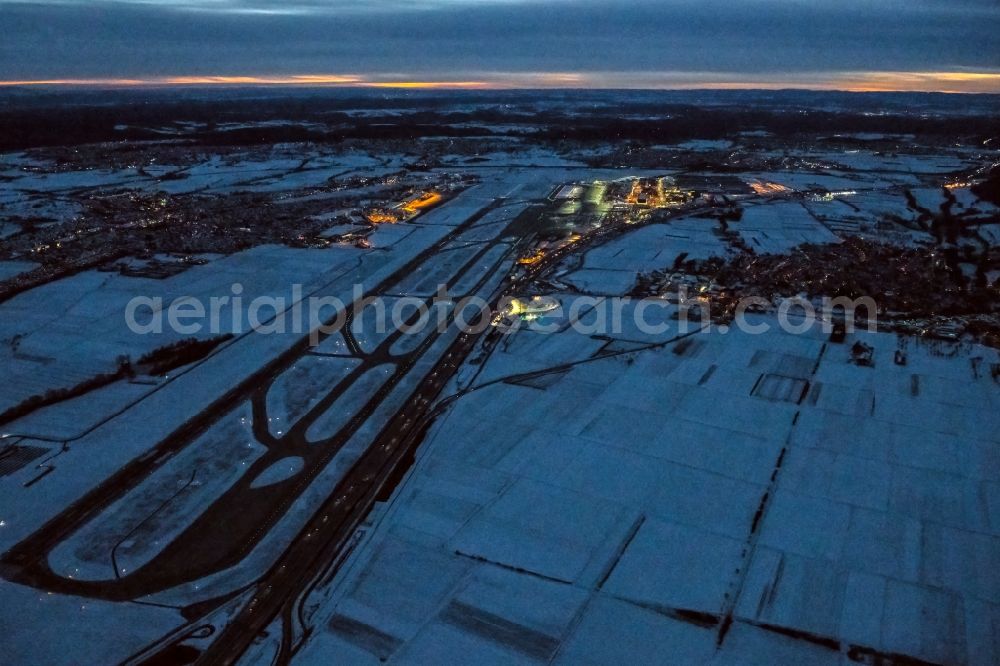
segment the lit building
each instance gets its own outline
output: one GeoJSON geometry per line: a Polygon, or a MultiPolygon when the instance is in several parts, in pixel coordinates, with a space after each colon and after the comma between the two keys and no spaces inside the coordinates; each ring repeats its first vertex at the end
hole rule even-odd
{"type": "Polygon", "coordinates": [[[559,308],[560,304],[558,300],[552,297],[535,295],[529,299],[517,298],[513,298],[509,303],[506,310],[506,316],[512,316],[532,317],[550,312],[559,308]]]}

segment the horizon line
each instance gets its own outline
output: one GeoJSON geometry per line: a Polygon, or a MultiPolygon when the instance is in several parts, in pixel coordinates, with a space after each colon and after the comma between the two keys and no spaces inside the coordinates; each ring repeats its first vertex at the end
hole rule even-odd
{"type": "Polygon", "coordinates": [[[359,89],[439,90],[759,90],[771,91],[792,90],[867,93],[884,92],[960,94],[1000,94],[1000,72],[970,71],[909,72],[895,71],[869,71],[865,72],[820,72],[777,74],[752,77],[736,73],[685,72],[480,72],[453,78],[424,77],[401,74],[191,75],[137,77],[71,77],[0,80],[0,88],[115,88],[268,87],[313,87],[359,89]]]}

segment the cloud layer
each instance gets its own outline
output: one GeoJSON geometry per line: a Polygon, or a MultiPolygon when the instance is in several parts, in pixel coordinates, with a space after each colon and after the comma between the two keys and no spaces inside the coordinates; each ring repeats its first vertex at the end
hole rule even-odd
{"type": "MultiPolygon", "coordinates": [[[[702,83],[797,81],[827,73],[829,79],[865,72],[994,73],[1000,62],[1000,5],[993,0],[639,0],[625,5],[587,0],[387,0],[362,2],[341,0],[235,0],[11,2],[0,0],[0,80],[109,79],[146,80],[159,77],[224,76],[282,77],[332,72],[369,81],[499,81],[507,73],[510,80],[579,75],[581,85],[613,85],[616,72],[623,85],[670,85],[674,81],[702,83]]],[[[991,79],[952,81],[963,86],[996,86],[991,79]]],[[[915,77],[914,86],[926,86],[928,77],[915,77]]]]}

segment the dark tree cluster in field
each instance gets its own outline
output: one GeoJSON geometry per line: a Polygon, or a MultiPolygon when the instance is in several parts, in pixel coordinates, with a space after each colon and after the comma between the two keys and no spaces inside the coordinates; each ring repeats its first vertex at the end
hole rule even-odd
{"type": "Polygon", "coordinates": [[[987,179],[973,186],[971,190],[979,199],[990,202],[997,206],[1000,206],[1000,165],[992,167],[987,179]]]}
{"type": "Polygon", "coordinates": [[[155,376],[162,376],[180,367],[202,359],[222,343],[233,338],[233,334],[226,334],[206,339],[186,338],[154,350],[144,355],[138,360],[138,364],[147,374],[155,376]]]}

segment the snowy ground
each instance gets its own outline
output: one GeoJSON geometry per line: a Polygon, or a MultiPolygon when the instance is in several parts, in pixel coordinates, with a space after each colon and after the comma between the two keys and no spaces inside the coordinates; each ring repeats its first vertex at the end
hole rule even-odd
{"type": "Polygon", "coordinates": [[[745,242],[757,252],[763,254],[783,254],[804,243],[826,244],[839,242],[838,237],[814,218],[805,207],[797,203],[778,203],[748,207],[744,211],[742,219],[734,225],[745,242]]]}
{"type": "Polygon", "coordinates": [[[292,425],[297,422],[321,400],[331,388],[347,377],[360,364],[359,360],[317,355],[306,355],[275,381],[268,393],[267,400],[268,428],[274,436],[280,436],[292,425]]]}
{"type": "MultiPolygon", "coordinates": [[[[163,280],[131,277],[92,270],[33,289],[0,304],[0,354],[9,378],[0,389],[0,412],[29,397],[54,389],[72,387],[100,373],[114,372],[119,356],[128,356],[134,362],[148,352],[187,336],[171,329],[165,310],[177,299],[196,299],[209,313],[212,299],[228,299],[218,308],[217,327],[207,325],[194,335],[206,338],[227,333],[244,334],[251,329],[249,304],[258,297],[283,300],[284,307],[290,307],[294,298],[293,285],[299,284],[302,295],[309,295],[309,287],[349,273],[361,257],[362,251],[347,247],[335,247],[328,250],[308,250],[263,246],[215,260],[163,280]],[[130,329],[126,317],[127,303],[136,298],[161,298],[162,308],[154,313],[162,320],[162,332],[138,333],[130,329]],[[244,306],[237,310],[233,307],[234,285],[238,285],[244,306]]],[[[102,399],[89,395],[32,416],[8,426],[5,430],[57,439],[71,438],[86,430],[87,422],[96,422],[124,408],[135,394],[148,393],[156,383],[104,390],[102,399]],[[85,414],[83,420],[67,418],[67,411],[85,414]]],[[[143,324],[153,322],[154,308],[143,306],[136,311],[136,321],[143,324]]],[[[259,309],[257,320],[264,323],[274,312],[268,305],[259,309]]]]}
{"type": "Polygon", "coordinates": [[[718,223],[712,219],[680,218],[666,223],[645,226],[624,234],[608,243],[600,245],[586,253],[581,268],[560,279],[585,291],[600,293],[623,294],[634,284],[636,273],[668,269],[679,255],[686,254],[688,259],[706,259],[712,256],[724,256],[728,249],[726,244],[715,232],[718,228],[718,223]]]}
{"type": "Polygon", "coordinates": [[[26,261],[0,261],[0,281],[8,279],[30,271],[37,267],[37,263],[26,261]]]}
{"type": "MultiPolygon", "coordinates": [[[[563,308],[504,338],[484,363],[466,362],[449,390],[469,390],[435,423],[414,467],[387,506],[381,506],[348,568],[306,604],[314,631],[298,663],[525,661],[680,663],[843,663],[849,654],[898,654],[933,662],[984,664],[1000,662],[1000,483],[998,386],[989,376],[994,350],[907,341],[908,366],[893,365],[896,337],[860,334],[876,348],[874,369],[847,364],[848,348],[820,334],[699,334],[652,349],[677,335],[674,307],[653,307],[644,317],[666,327],[655,335],[635,325],[636,303],[626,306],[619,330],[600,326],[608,296],[627,293],[639,272],[668,268],[680,254],[698,260],[730,251],[715,219],[682,217],[636,229],[589,251],[556,278],[580,294],[553,293],[563,308]],[[573,320],[593,327],[583,333],[568,328],[573,320]]],[[[293,299],[292,283],[303,284],[302,294],[352,299],[355,282],[369,289],[473,215],[483,217],[424,268],[405,277],[389,294],[431,294],[438,283],[455,281],[453,294],[463,294],[499,265],[479,294],[489,296],[513,261],[503,230],[526,206],[566,183],[622,177],[621,170],[581,169],[551,150],[512,151],[446,158],[448,171],[472,170],[482,182],[408,224],[380,225],[369,239],[374,249],[257,247],[159,281],[88,271],[0,303],[0,359],[6,371],[0,409],[41,391],[68,386],[178,338],[173,334],[137,336],[124,326],[123,307],[137,294],[164,298],[227,296],[239,282],[246,302],[260,295],[293,299]],[[493,241],[464,277],[457,271],[493,241]]],[[[19,542],[130,461],[139,458],[215,400],[303,337],[294,331],[265,335],[224,305],[221,331],[239,334],[206,360],[162,378],[120,382],[5,425],[19,446],[38,448],[39,457],[0,478],[0,552],[19,542]]],[[[58,575],[104,581],[144,565],[263,454],[248,426],[252,409],[245,402],[53,550],[49,562],[58,575]]],[[[888,213],[911,219],[899,187],[914,187],[918,202],[934,210],[940,202],[939,180],[973,162],[959,157],[878,156],[869,152],[813,151],[825,169],[745,174],[800,190],[821,190],[799,202],[777,197],[752,206],[730,227],[759,252],[784,252],[802,242],[833,242],[888,213]]],[[[282,149],[256,160],[211,159],[184,170],[185,178],[160,182],[133,169],[26,175],[24,159],[8,156],[0,200],[16,212],[38,203],[28,180],[56,193],[101,187],[161,187],[178,191],[295,191],[343,174],[383,174],[403,166],[403,157],[354,151],[308,162],[282,149]]],[[[67,663],[75,659],[35,640],[32,629],[47,620],[65,624],[68,638],[86,645],[87,663],[119,662],[183,622],[178,611],[163,606],[97,603],[5,584],[0,620],[11,638],[13,663],[67,663]],[[99,628],[125,623],[118,642],[102,640],[99,628]]],[[[457,334],[453,329],[436,342],[239,565],[144,600],[177,607],[230,593],[260,577],[414,389],[457,334]]],[[[281,377],[265,398],[271,436],[279,436],[358,362],[342,333],[328,337],[281,377]]],[[[395,358],[372,369],[334,400],[305,435],[313,447],[344,425],[398,367],[395,358]]],[[[300,474],[304,457],[287,454],[251,479],[256,490],[300,474]]],[[[364,315],[355,336],[364,354],[384,338],[364,315]]],[[[407,354],[427,338],[403,336],[389,355],[407,354]]],[[[3,262],[0,279],[31,268],[27,262],[3,262]]],[[[678,150],[721,150],[717,142],[692,142],[678,150]]]]}
{"type": "MultiPolygon", "coordinates": [[[[546,383],[495,383],[495,376],[532,369],[512,366],[511,357],[535,358],[530,331],[517,332],[505,351],[492,357],[476,384],[486,386],[461,398],[435,426],[415,468],[401,485],[340,581],[322,597],[309,623],[319,630],[296,663],[450,661],[600,663],[652,663],[669,654],[686,663],[844,663],[850,650],[902,655],[937,663],[993,664],[999,659],[1000,577],[992,564],[1000,559],[1000,410],[1000,390],[983,368],[998,361],[995,349],[905,340],[908,366],[894,365],[895,335],[857,333],[876,348],[874,368],[848,364],[850,343],[834,344],[819,330],[795,336],[775,330],[764,335],[702,333],[662,348],[578,364],[546,383]],[[724,616],[733,620],[718,646],[724,616]]],[[[569,331],[540,347],[549,367],[594,354],[592,339],[569,331]]]]}
{"type": "Polygon", "coordinates": [[[246,407],[229,415],[121,500],[54,550],[50,557],[50,564],[59,575],[86,580],[109,580],[139,568],[158,553],[198,515],[198,507],[207,505],[229,488],[265,450],[254,438],[249,428],[250,410],[246,407]]]}

